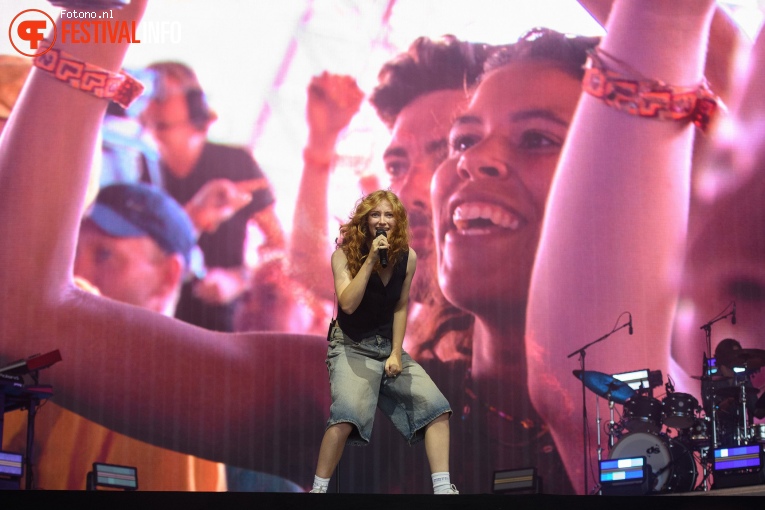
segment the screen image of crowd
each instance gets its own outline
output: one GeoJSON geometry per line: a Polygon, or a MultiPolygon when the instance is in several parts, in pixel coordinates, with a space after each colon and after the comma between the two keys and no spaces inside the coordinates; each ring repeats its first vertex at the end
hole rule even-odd
{"type": "MultiPolygon", "coordinates": [[[[175,59],[172,51],[140,67],[123,69],[132,45],[55,42],[47,56],[0,55],[0,390],[5,396],[0,450],[25,456],[21,489],[84,490],[94,463],[136,467],[140,491],[321,492],[458,495],[491,493],[498,473],[533,468],[534,491],[565,496],[601,493],[600,461],[641,457],[647,481],[639,493],[693,493],[727,486],[719,464],[742,448],[761,465],[765,440],[765,341],[761,336],[765,282],[765,168],[765,35],[745,34],[728,9],[711,0],[571,0],[604,27],[600,34],[575,35],[539,26],[498,44],[447,35],[414,37],[360,77],[320,68],[298,86],[307,97],[292,151],[303,166],[289,170],[294,196],[280,194],[282,176],[259,157],[258,141],[249,147],[211,134],[221,116],[194,64],[175,59]],[[116,74],[127,73],[144,90],[131,105],[100,98],[47,65],[50,59],[116,74]],[[376,147],[374,159],[343,157],[351,141],[376,147]],[[354,124],[375,122],[375,134],[350,140],[354,124]],[[36,369],[34,355],[56,351],[62,360],[36,369]],[[34,443],[27,444],[30,414],[24,395],[34,404],[34,443]]],[[[118,21],[148,21],[153,0],[130,0],[112,9],[118,21]]],[[[257,71],[257,65],[241,59],[226,80],[257,71]]],[[[2,7],[4,24],[26,6],[2,7]]]]}

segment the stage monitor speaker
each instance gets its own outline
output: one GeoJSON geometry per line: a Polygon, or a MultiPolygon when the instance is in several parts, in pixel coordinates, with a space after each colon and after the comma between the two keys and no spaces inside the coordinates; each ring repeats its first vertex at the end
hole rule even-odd
{"type": "Polygon", "coordinates": [[[137,490],[138,486],[137,471],[136,467],[123,466],[95,462],[93,465],[93,470],[87,474],[87,490],[98,490],[102,488],[110,489],[137,490]]]}
{"type": "Polygon", "coordinates": [[[492,493],[496,494],[538,494],[542,493],[542,479],[536,474],[536,468],[524,468],[498,471],[494,472],[493,487],[492,493]]]}
{"type": "Polygon", "coordinates": [[[645,495],[651,491],[652,483],[652,467],[648,464],[645,456],[603,460],[599,461],[599,478],[602,495],[645,495]]]}
{"type": "Polygon", "coordinates": [[[17,453],[0,451],[0,490],[19,490],[21,478],[23,473],[23,456],[17,453]]]}
{"type": "Polygon", "coordinates": [[[765,482],[765,474],[763,470],[763,445],[738,446],[723,448],[715,448],[713,462],[713,489],[717,489],[761,484],[765,482]]]}

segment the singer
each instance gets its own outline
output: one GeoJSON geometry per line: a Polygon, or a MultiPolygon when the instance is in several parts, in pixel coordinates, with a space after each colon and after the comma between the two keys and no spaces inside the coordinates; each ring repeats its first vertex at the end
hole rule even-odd
{"type": "Polygon", "coordinates": [[[425,439],[425,447],[432,474],[434,494],[458,494],[449,477],[449,418],[452,412],[449,403],[422,367],[403,351],[402,345],[406,327],[409,292],[416,265],[416,253],[409,246],[408,214],[398,198],[392,191],[382,190],[372,193],[360,200],[350,218],[340,229],[342,238],[331,258],[331,262],[338,305],[337,323],[331,332],[326,362],[329,372],[332,403],[328,424],[321,444],[312,493],[324,493],[346,444],[365,445],[370,441],[376,406],[390,419],[410,445],[425,439]],[[387,255],[388,264],[381,264],[382,253],[387,255]]]}

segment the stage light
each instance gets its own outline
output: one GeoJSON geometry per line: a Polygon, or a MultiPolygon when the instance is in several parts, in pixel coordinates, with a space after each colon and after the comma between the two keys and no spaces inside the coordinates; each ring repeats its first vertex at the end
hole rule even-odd
{"type": "Polygon", "coordinates": [[[493,487],[493,493],[498,494],[540,494],[542,491],[542,479],[536,473],[536,468],[521,468],[519,469],[498,471],[494,472],[493,487]]]}
{"type": "Polygon", "coordinates": [[[0,490],[16,490],[20,489],[20,482],[23,472],[23,455],[16,453],[0,451],[0,490]]]}
{"type": "Polygon", "coordinates": [[[765,480],[765,474],[763,470],[763,445],[753,445],[714,449],[713,470],[713,489],[762,484],[765,480]]]}
{"type": "Polygon", "coordinates": [[[93,463],[93,470],[87,474],[87,490],[99,490],[99,488],[106,488],[128,490],[137,490],[138,486],[137,473],[137,468],[133,467],[116,465],[101,463],[93,463]]]}
{"type": "Polygon", "coordinates": [[[599,467],[601,491],[603,495],[645,495],[651,491],[652,483],[652,471],[644,456],[627,458],[603,460],[599,461],[599,467]]]}

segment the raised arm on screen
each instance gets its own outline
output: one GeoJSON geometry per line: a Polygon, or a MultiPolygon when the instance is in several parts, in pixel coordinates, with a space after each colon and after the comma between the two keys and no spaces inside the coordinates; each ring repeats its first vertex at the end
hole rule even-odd
{"type": "MultiPolygon", "coordinates": [[[[695,127],[688,121],[652,120],[618,111],[589,94],[583,94],[563,152],[547,206],[545,222],[532,280],[527,318],[527,348],[530,374],[548,374],[529,379],[532,401],[550,425],[570,476],[581,492],[592,487],[582,488],[582,398],[570,370],[579,368],[575,358],[567,359],[567,354],[608,332],[622,311],[630,311],[634,318],[634,337],[616,335],[588,350],[587,369],[609,373],[645,368],[666,372],[670,332],[677,293],[673,272],[681,260],[686,234],[692,145],[695,127]],[[566,423],[565,430],[554,425],[566,423]]],[[[598,54],[607,68],[633,80],[657,79],[678,87],[696,87],[702,82],[708,29],[714,10],[713,0],[683,0],[675,2],[624,0],[614,4],[598,54]]]]}

